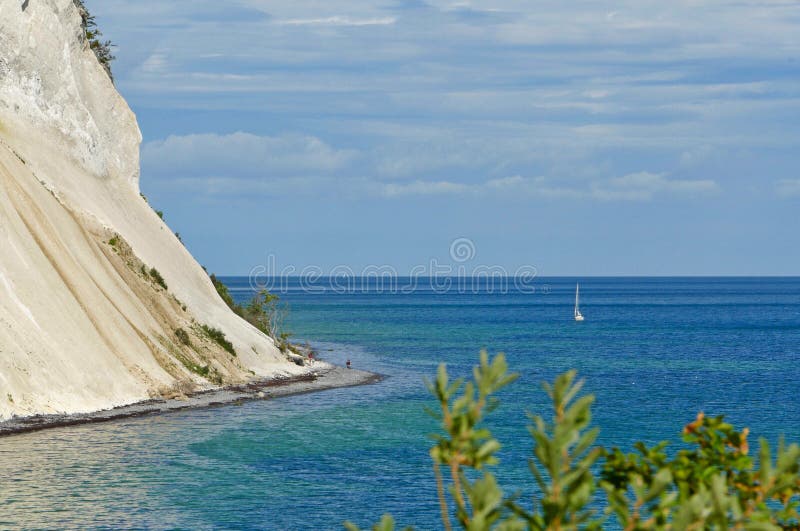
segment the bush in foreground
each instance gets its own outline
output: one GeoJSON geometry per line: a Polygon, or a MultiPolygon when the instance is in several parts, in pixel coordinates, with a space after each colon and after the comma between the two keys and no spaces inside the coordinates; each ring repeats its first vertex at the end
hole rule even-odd
{"type": "MultiPolygon", "coordinates": [[[[508,372],[504,356],[500,353],[492,360],[482,351],[479,366],[474,369],[472,382],[451,381],[444,365],[440,366],[436,380],[428,385],[440,408],[434,414],[441,423],[442,433],[433,436],[436,442],[430,451],[437,487],[443,528],[451,531],[453,518],[459,527],[469,530],[558,530],[601,529],[605,523],[626,530],[686,530],[691,529],[800,530],[800,445],[780,443],[774,454],[766,440],[760,439],[758,460],[749,456],[748,429],[738,432],[721,417],[709,418],[701,414],[684,428],[683,441],[690,446],[671,457],[665,452],[666,442],[650,447],[636,442],[633,454],[616,449],[608,450],[594,444],[599,430],[590,426],[593,395],[579,396],[583,381],[576,382],[574,370],[558,377],[553,384],[543,385],[553,404],[552,418],[531,415],[529,430],[533,440],[533,457],[528,463],[538,489],[530,504],[522,504],[520,495],[505,496],[489,467],[497,463],[496,453],[501,447],[482,422],[497,405],[496,393],[517,378],[508,372]],[[594,510],[597,490],[604,492],[603,511],[594,510]]],[[[395,525],[391,516],[385,514],[374,530],[391,531],[395,525]]],[[[351,531],[359,529],[348,521],[344,526],[351,531]]]]}

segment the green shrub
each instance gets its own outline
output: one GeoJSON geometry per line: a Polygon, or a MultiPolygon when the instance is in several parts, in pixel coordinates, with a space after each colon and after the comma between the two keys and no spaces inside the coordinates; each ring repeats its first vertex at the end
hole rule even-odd
{"type": "Polygon", "coordinates": [[[198,365],[187,359],[181,355],[178,355],[177,358],[184,366],[187,369],[193,373],[210,380],[215,379],[209,377],[212,373],[211,365],[198,365]]]}
{"type": "MultiPolygon", "coordinates": [[[[600,529],[608,520],[616,520],[613,527],[628,530],[657,530],[718,529],[767,530],[800,529],[800,445],[780,443],[774,455],[768,443],[761,438],[757,461],[749,456],[748,429],[738,432],[721,417],[708,418],[702,414],[684,428],[683,442],[691,448],[679,450],[672,459],[664,452],[667,442],[650,447],[640,442],[635,444],[636,453],[624,453],[616,448],[610,451],[595,445],[598,429],[590,427],[593,395],[579,397],[583,382],[576,382],[574,370],[558,377],[552,385],[544,384],[552,403],[552,418],[530,415],[534,454],[529,465],[538,489],[533,502],[524,507],[520,495],[505,496],[490,469],[496,462],[500,444],[482,422],[498,403],[493,395],[517,377],[508,373],[504,356],[499,353],[491,362],[486,352],[481,352],[480,365],[473,372],[473,382],[450,381],[444,364],[440,366],[436,380],[429,387],[440,408],[434,414],[441,423],[442,433],[434,436],[436,442],[431,452],[443,527],[452,530],[452,516],[461,528],[469,530],[559,530],[600,529]],[[605,495],[602,513],[593,507],[598,486],[605,495]]],[[[387,514],[373,529],[384,531],[394,530],[394,520],[387,514]]],[[[349,530],[359,529],[349,522],[344,525],[349,530]]]]}
{"type": "Polygon", "coordinates": [[[149,271],[149,275],[155,283],[162,287],[163,289],[167,290],[168,288],[166,283],[164,279],[158,270],[153,267],[149,271]]]}
{"type": "Polygon", "coordinates": [[[114,235],[113,237],[109,239],[108,244],[112,247],[116,249],[119,244],[120,238],[119,240],[119,235],[114,235]]]}
{"type": "Polygon", "coordinates": [[[94,16],[90,14],[88,10],[85,6],[83,0],[73,0],[80,14],[82,21],[82,26],[85,37],[90,47],[113,83],[113,76],[111,68],[111,63],[116,59],[111,50],[115,45],[109,40],[102,41],[102,33],[97,26],[94,16]]]}
{"type": "Polygon", "coordinates": [[[183,345],[191,347],[191,341],[189,335],[186,331],[181,328],[175,330],[175,334],[178,339],[183,345]]]}
{"type": "MultiPolygon", "coordinates": [[[[288,312],[287,305],[281,302],[279,296],[275,295],[264,289],[255,294],[247,305],[243,306],[235,302],[226,285],[217,278],[215,274],[210,274],[209,277],[219,296],[233,312],[244,319],[266,335],[273,338],[279,348],[283,350],[291,346],[288,340],[294,334],[283,330],[283,323],[288,312]]],[[[203,267],[204,271],[208,271],[203,267]]]]}
{"type": "Polygon", "coordinates": [[[230,309],[234,311],[237,315],[243,316],[243,308],[234,301],[226,285],[217,278],[215,274],[211,273],[209,277],[214,287],[218,294],[230,309]]]}
{"type": "Polygon", "coordinates": [[[215,342],[232,355],[237,356],[233,345],[226,337],[224,333],[220,330],[206,325],[201,325],[202,330],[208,338],[215,342]]]}
{"type": "Polygon", "coordinates": [[[263,333],[277,340],[281,341],[281,335],[279,330],[283,315],[279,297],[271,293],[267,290],[261,290],[253,296],[250,302],[243,310],[243,317],[250,323],[263,333]]]}
{"type": "Polygon", "coordinates": [[[273,338],[277,341],[278,348],[282,350],[291,349],[292,345],[289,339],[294,335],[289,332],[281,332],[277,338],[273,338]]]}

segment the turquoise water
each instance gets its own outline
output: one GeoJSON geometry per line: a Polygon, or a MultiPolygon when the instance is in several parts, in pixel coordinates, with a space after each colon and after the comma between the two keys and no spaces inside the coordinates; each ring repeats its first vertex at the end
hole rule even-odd
{"type": "MultiPolygon", "coordinates": [[[[575,279],[539,279],[536,293],[439,293],[421,287],[409,294],[368,292],[346,293],[306,293],[293,283],[281,295],[292,306],[288,325],[299,337],[313,340],[324,357],[387,375],[378,385],[94,425],[73,427],[0,439],[0,528],[337,529],[346,517],[366,526],[388,510],[402,523],[413,523],[421,529],[438,529],[438,511],[428,455],[428,435],[435,427],[422,411],[429,401],[421,379],[434,373],[439,360],[447,362],[453,374],[467,374],[481,347],[504,352],[521,378],[502,394],[503,404],[490,421],[496,435],[505,445],[498,474],[505,490],[533,493],[526,462],[532,446],[525,430],[525,411],[542,412],[547,404],[538,383],[572,367],[586,379],[586,389],[597,396],[594,421],[601,427],[601,444],[629,447],[634,440],[676,439],[681,427],[699,412],[726,414],[732,422],[775,441],[781,434],[800,442],[800,279],[724,278],[681,279],[603,278],[580,280],[585,323],[572,322],[575,279]]],[[[251,295],[247,279],[224,279],[242,302],[251,295]]]]}

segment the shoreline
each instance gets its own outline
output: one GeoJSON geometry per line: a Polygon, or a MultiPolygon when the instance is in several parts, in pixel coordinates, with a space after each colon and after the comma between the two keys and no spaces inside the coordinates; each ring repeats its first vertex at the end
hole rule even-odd
{"type": "Polygon", "coordinates": [[[16,418],[0,422],[0,439],[4,437],[61,427],[104,422],[135,417],[164,414],[191,409],[217,407],[237,403],[260,400],[266,400],[327,390],[374,384],[384,379],[383,375],[355,369],[349,369],[324,362],[323,366],[306,374],[290,377],[278,377],[229,386],[223,388],[201,391],[186,397],[170,399],[151,399],[110,409],[87,413],[38,415],[16,418]]]}

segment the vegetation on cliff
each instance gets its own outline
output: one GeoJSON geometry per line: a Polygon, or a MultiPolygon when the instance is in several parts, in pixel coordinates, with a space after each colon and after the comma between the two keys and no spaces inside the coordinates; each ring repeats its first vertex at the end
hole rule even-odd
{"type": "Polygon", "coordinates": [[[263,333],[274,339],[278,347],[282,350],[288,349],[292,346],[288,341],[292,334],[282,329],[287,310],[286,305],[280,301],[279,296],[271,293],[264,288],[255,294],[247,305],[243,305],[236,303],[225,284],[212,273],[209,277],[221,299],[228,305],[231,310],[251,324],[263,333]]]}
{"type": "Polygon", "coordinates": [[[111,50],[114,46],[111,41],[102,39],[103,35],[96,23],[95,18],[88,10],[82,0],[72,0],[78,9],[82,19],[82,26],[85,33],[85,37],[96,57],[113,82],[113,76],[111,67],[111,63],[116,59],[111,50]]]}

